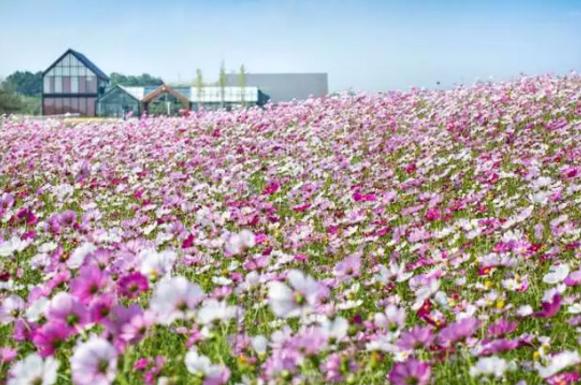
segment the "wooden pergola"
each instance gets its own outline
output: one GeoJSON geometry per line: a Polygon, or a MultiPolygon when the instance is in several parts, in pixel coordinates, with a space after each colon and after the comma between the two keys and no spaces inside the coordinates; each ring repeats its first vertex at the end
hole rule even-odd
{"type": "Polygon", "coordinates": [[[190,101],[187,97],[173,89],[173,88],[165,84],[163,84],[148,94],[141,100],[142,106],[142,111],[149,112],[149,104],[160,96],[166,94],[174,96],[180,103],[184,109],[190,109],[191,105],[190,101]]]}

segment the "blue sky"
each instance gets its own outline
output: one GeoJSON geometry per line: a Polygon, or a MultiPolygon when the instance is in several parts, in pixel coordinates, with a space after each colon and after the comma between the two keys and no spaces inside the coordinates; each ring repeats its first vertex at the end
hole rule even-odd
{"type": "Polygon", "coordinates": [[[83,52],[105,71],[135,74],[146,72],[160,76],[169,82],[187,82],[193,79],[197,67],[201,68],[206,80],[215,81],[222,59],[228,70],[237,70],[243,63],[249,72],[328,72],[331,90],[354,89],[372,91],[407,88],[411,86],[435,87],[437,80],[445,87],[460,83],[469,84],[478,79],[508,79],[520,74],[565,73],[571,70],[581,71],[581,1],[548,0],[544,1],[456,1],[322,0],[314,1],[286,0],[142,1],[126,0],[0,0],[0,77],[19,69],[42,70],[69,47],[83,52]]]}

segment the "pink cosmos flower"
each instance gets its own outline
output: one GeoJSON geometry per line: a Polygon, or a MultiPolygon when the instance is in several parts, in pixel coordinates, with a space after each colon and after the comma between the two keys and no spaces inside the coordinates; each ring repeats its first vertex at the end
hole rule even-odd
{"type": "Polygon", "coordinates": [[[46,357],[54,354],[58,347],[74,333],[74,329],[67,324],[59,320],[50,321],[42,326],[33,333],[32,340],[34,344],[37,348],[42,357],[46,357]]]}
{"type": "Polygon", "coordinates": [[[108,274],[92,264],[81,268],[77,277],[71,281],[71,293],[83,303],[86,304],[90,303],[93,299],[105,290],[109,284],[110,280],[108,274]]]}
{"type": "Polygon", "coordinates": [[[426,327],[416,326],[406,332],[402,333],[402,334],[397,342],[397,346],[405,350],[411,350],[423,348],[427,350],[433,342],[435,338],[432,331],[432,327],[426,327]]]}
{"type": "Polygon", "coordinates": [[[147,291],[149,288],[148,280],[144,275],[139,272],[134,272],[123,276],[117,282],[119,293],[124,296],[129,298],[133,298],[137,297],[141,293],[147,291]]]}
{"type": "Polygon", "coordinates": [[[342,261],[336,264],[334,272],[336,276],[341,280],[346,280],[359,276],[360,272],[361,264],[361,253],[356,253],[347,257],[342,261]]]}
{"type": "Polygon", "coordinates": [[[460,320],[447,326],[441,330],[438,336],[438,343],[443,346],[450,346],[454,343],[461,340],[471,336],[475,333],[481,323],[476,319],[472,317],[468,317],[460,320]]]}
{"type": "Polygon", "coordinates": [[[46,316],[49,321],[59,321],[70,326],[70,327],[81,328],[90,321],[90,314],[87,308],[74,297],[66,292],[59,292],[53,297],[48,306],[46,312],[46,316]]]}
{"type": "Polygon", "coordinates": [[[117,371],[117,358],[118,354],[114,347],[106,340],[93,335],[87,342],[83,342],[76,346],[70,361],[73,381],[77,385],[104,385],[111,384],[115,378],[117,371]]]}
{"type": "Polygon", "coordinates": [[[389,381],[394,385],[407,385],[411,384],[418,385],[426,385],[429,383],[431,376],[431,366],[427,363],[411,358],[404,362],[395,363],[388,375],[389,381]]]}
{"type": "Polygon", "coordinates": [[[559,293],[555,293],[551,298],[550,301],[543,301],[541,304],[542,309],[534,313],[534,317],[544,318],[548,318],[552,317],[558,313],[561,307],[561,297],[559,293]]]}

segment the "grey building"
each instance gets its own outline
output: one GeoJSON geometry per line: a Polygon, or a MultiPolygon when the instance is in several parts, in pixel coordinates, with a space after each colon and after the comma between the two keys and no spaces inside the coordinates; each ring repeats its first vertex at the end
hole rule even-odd
{"type": "MultiPolygon", "coordinates": [[[[258,88],[270,97],[270,101],[274,103],[289,101],[295,99],[299,100],[306,99],[310,96],[319,97],[328,95],[328,77],[326,73],[248,73],[246,76],[246,86],[258,88]]],[[[241,81],[238,73],[227,74],[227,85],[232,86],[239,86],[241,81]]]]}

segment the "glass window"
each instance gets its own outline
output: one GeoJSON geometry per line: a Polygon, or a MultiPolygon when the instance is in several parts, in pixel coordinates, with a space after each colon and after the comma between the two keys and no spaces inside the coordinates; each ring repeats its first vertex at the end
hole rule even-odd
{"type": "Polygon", "coordinates": [[[79,91],[79,79],[77,76],[73,76],[72,78],[71,76],[71,86],[70,84],[71,91],[69,92],[74,93],[78,93],[79,91]]]}
{"type": "Polygon", "coordinates": [[[89,93],[97,93],[97,78],[94,76],[87,76],[87,83],[86,92],[89,93]]]}
{"type": "Polygon", "coordinates": [[[86,115],[89,116],[95,116],[95,108],[96,98],[92,97],[86,99],[87,101],[87,111],[86,115]]]}
{"type": "Polygon", "coordinates": [[[76,113],[80,112],[79,111],[79,98],[71,98],[71,112],[76,113]]]}
{"type": "Polygon", "coordinates": [[[63,93],[70,93],[71,91],[71,78],[68,76],[64,76],[63,79],[63,93]]]}
{"type": "Polygon", "coordinates": [[[82,115],[87,115],[87,109],[86,98],[79,98],[79,113],[82,115]]]}
{"type": "Polygon", "coordinates": [[[54,79],[54,92],[57,93],[62,93],[62,77],[60,76],[56,76],[54,79]]]}
{"type": "Polygon", "coordinates": [[[46,93],[50,93],[51,91],[51,85],[50,78],[47,76],[45,76],[43,80],[43,92],[46,93]]]}
{"type": "Polygon", "coordinates": [[[54,114],[61,114],[62,112],[62,98],[54,98],[54,110],[53,108],[54,114]]]}
{"type": "Polygon", "coordinates": [[[85,93],[86,91],[86,77],[84,76],[80,76],[78,79],[78,92],[81,93],[85,93]]]}
{"type": "Polygon", "coordinates": [[[46,115],[50,115],[54,114],[54,99],[52,98],[46,98],[43,100],[44,106],[44,114],[46,115]]]}

